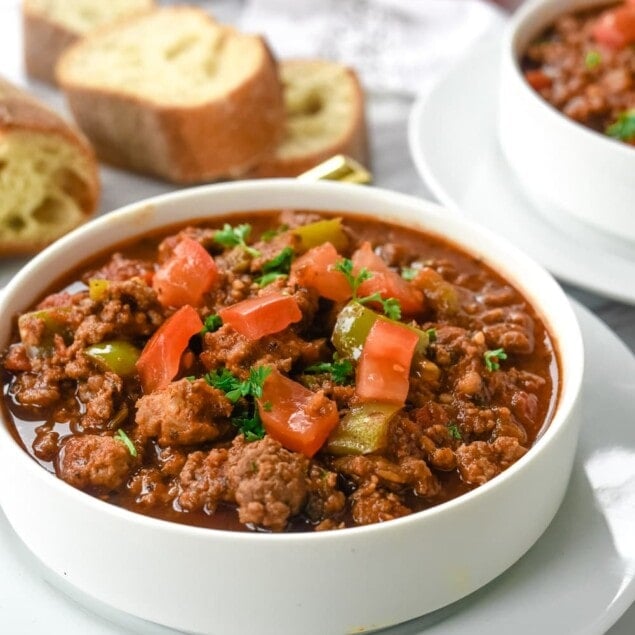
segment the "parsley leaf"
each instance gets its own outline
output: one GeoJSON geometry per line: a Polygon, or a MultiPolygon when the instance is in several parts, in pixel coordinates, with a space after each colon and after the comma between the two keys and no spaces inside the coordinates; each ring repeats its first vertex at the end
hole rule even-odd
{"type": "Polygon", "coordinates": [[[279,277],[285,276],[289,274],[291,265],[294,255],[294,250],[290,247],[285,247],[272,259],[266,262],[262,267],[263,275],[256,279],[256,283],[261,286],[265,286],[269,284],[279,277]]]}
{"type": "Polygon", "coordinates": [[[399,301],[395,298],[389,298],[385,299],[377,292],[365,297],[358,297],[357,293],[360,285],[365,281],[374,276],[364,266],[356,276],[353,272],[353,264],[350,259],[345,258],[335,263],[333,269],[344,274],[351,287],[353,299],[361,304],[365,304],[371,302],[376,302],[380,303],[386,316],[394,320],[399,320],[401,317],[401,307],[399,301]]]}
{"type": "Polygon", "coordinates": [[[462,436],[460,431],[456,423],[450,423],[447,427],[451,437],[454,439],[458,440],[462,440],[462,436]]]}
{"type": "Polygon", "coordinates": [[[436,328],[433,327],[428,329],[425,332],[428,337],[428,339],[429,343],[433,343],[436,342],[437,338],[437,332],[436,328]]]}
{"type": "Polygon", "coordinates": [[[352,377],[354,373],[353,365],[349,359],[334,359],[334,362],[325,362],[314,364],[304,369],[304,372],[309,374],[316,373],[331,373],[333,380],[336,384],[343,385],[351,383],[352,377]]]}
{"type": "Polygon", "coordinates": [[[588,70],[593,70],[601,64],[602,60],[601,54],[596,50],[591,50],[586,53],[585,59],[585,65],[588,70]]]}
{"type": "MultiPolygon", "coordinates": [[[[209,372],[204,377],[208,384],[223,391],[230,402],[235,404],[242,398],[252,397],[246,408],[239,407],[239,411],[230,420],[244,435],[247,441],[252,441],[263,438],[265,432],[260,419],[257,408],[253,399],[262,397],[262,391],[264,382],[272,370],[269,366],[251,367],[248,379],[241,381],[226,368],[209,372]]],[[[271,403],[267,402],[264,407],[266,411],[273,407],[271,403]]]]}
{"type": "Polygon", "coordinates": [[[246,241],[250,235],[252,227],[248,224],[241,224],[234,227],[227,223],[225,223],[222,229],[215,232],[214,237],[214,241],[225,247],[241,247],[250,255],[254,257],[260,255],[259,251],[247,245],[246,241]]]}
{"type": "Polygon", "coordinates": [[[418,269],[411,267],[402,267],[401,272],[401,276],[404,280],[408,281],[412,281],[417,275],[418,269]]]}
{"type": "Polygon", "coordinates": [[[211,314],[206,317],[204,321],[204,325],[201,331],[201,336],[208,332],[214,332],[219,329],[223,325],[221,317],[217,314],[211,314]]]}
{"type": "Polygon", "coordinates": [[[261,239],[265,242],[270,242],[273,238],[282,233],[286,232],[289,228],[289,226],[285,224],[281,224],[279,227],[272,229],[267,230],[261,234],[261,239]]]}
{"type": "Polygon", "coordinates": [[[635,108],[620,113],[616,122],[607,127],[606,134],[616,139],[628,142],[635,142],[635,108]]]}
{"type": "Polygon", "coordinates": [[[114,438],[124,444],[128,450],[131,456],[137,457],[137,450],[135,446],[129,437],[124,430],[120,428],[114,433],[114,438]]]}
{"type": "Polygon", "coordinates": [[[487,351],[483,354],[485,365],[487,369],[490,372],[501,369],[500,368],[499,360],[503,360],[507,359],[507,355],[502,347],[497,349],[487,351]]]}

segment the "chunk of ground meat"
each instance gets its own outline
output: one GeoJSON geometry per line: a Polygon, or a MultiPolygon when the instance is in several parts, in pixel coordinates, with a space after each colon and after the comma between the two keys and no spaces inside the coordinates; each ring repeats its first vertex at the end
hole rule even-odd
{"type": "Polygon", "coordinates": [[[531,317],[525,312],[521,306],[511,306],[493,308],[479,315],[478,320],[486,339],[488,347],[492,349],[502,348],[508,353],[529,354],[533,352],[535,344],[534,335],[534,323],[531,317]]]}
{"type": "Polygon", "coordinates": [[[148,284],[151,283],[154,270],[153,264],[148,261],[137,259],[130,259],[125,257],[117,251],[106,264],[99,269],[87,273],[83,279],[87,282],[91,279],[104,279],[112,281],[121,281],[128,280],[135,277],[140,278],[148,284]]]}
{"type": "Polygon", "coordinates": [[[122,398],[123,380],[113,372],[106,372],[102,374],[93,374],[86,381],[79,384],[77,393],[79,398],[86,406],[86,411],[80,422],[84,430],[97,430],[104,429],[120,410],[122,398]]]}
{"type": "Polygon", "coordinates": [[[240,523],[251,524],[277,531],[283,531],[291,517],[299,513],[307,497],[309,460],[304,455],[287,450],[269,436],[252,443],[247,443],[242,436],[237,437],[230,451],[226,472],[229,489],[234,492],[240,523]]]}
{"type": "Polygon", "coordinates": [[[232,428],[228,420],[233,407],[223,392],[210,386],[202,378],[192,381],[182,379],[171,383],[166,387],[144,396],[137,401],[136,425],[135,435],[141,439],[156,438],[160,447],[190,445],[213,440],[227,433],[232,428]]]}
{"type": "Polygon", "coordinates": [[[60,368],[53,367],[44,369],[37,374],[23,373],[17,376],[12,387],[13,395],[16,401],[23,405],[43,408],[55,404],[61,397],[61,391],[60,384],[64,378],[60,368]]]}
{"type": "Polygon", "coordinates": [[[148,508],[168,505],[173,499],[177,490],[164,480],[159,469],[149,467],[140,469],[133,475],[128,484],[128,491],[132,493],[135,497],[135,502],[143,506],[148,508]]]}
{"type": "Polygon", "coordinates": [[[273,366],[282,372],[289,372],[294,362],[300,359],[307,365],[315,362],[324,356],[325,340],[306,341],[291,331],[287,330],[277,334],[264,337],[258,340],[250,340],[236,332],[228,325],[223,325],[220,329],[212,333],[206,333],[204,340],[204,350],[199,357],[208,370],[225,367],[241,379],[247,379],[251,368],[263,365],[273,366]]]}
{"type": "Polygon", "coordinates": [[[411,511],[396,493],[379,490],[376,481],[367,481],[351,495],[351,511],[353,519],[356,525],[365,525],[383,522],[408,515],[411,511]]]}
{"type": "Polygon", "coordinates": [[[526,453],[527,449],[519,444],[518,439],[510,437],[498,437],[491,443],[479,441],[459,446],[456,451],[459,472],[463,481],[472,485],[480,485],[490,480],[514,463],[526,453]]]}
{"type": "MultiPolygon", "coordinates": [[[[311,520],[318,521],[323,521],[326,519],[333,519],[343,512],[346,504],[346,498],[343,492],[337,488],[337,474],[314,464],[310,469],[308,485],[308,499],[304,510],[306,514],[311,520]]],[[[326,524],[321,528],[326,530],[326,524]]]]}
{"type": "Polygon", "coordinates": [[[267,436],[263,440],[247,443],[240,434],[234,440],[230,449],[213,449],[209,453],[197,452],[190,454],[179,477],[180,492],[178,502],[186,510],[204,509],[208,513],[213,513],[219,501],[232,502],[238,505],[239,522],[277,531],[284,530],[290,518],[300,512],[307,497],[309,460],[303,455],[286,450],[278,442],[267,436]]]}
{"type": "Polygon", "coordinates": [[[118,489],[127,479],[136,461],[124,443],[110,436],[86,435],[69,437],[63,444],[58,456],[56,468],[58,476],[68,483],[80,489],[94,488],[103,491],[112,491],[118,489]]]}

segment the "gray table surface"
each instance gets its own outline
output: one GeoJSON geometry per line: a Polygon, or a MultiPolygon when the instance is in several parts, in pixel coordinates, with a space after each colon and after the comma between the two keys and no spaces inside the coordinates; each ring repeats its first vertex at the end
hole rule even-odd
{"type": "MultiPolygon", "coordinates": [[[[368,110],[375,185],[413,195],[433,199],[429,189],[418,175],[408,150],[407,133],[407,120],[413,99],[391,95],[370,95],[368,110]]],[[[565,291],[588,308],[611,328],[625,343],[631,351],[635,351],[635,306],[619,303],[565,284],[565,291]]],[[[168,191],[173,188],[165,184],[148,179],[133,176],[107,168],[102,168],[103,194],[100,211],[103,213],[140,198],[168,191]]],[[[8,49],[7,39],[0,38],[0,73],[21,78],[19,51],[8,49]]],[[[212,5],[216,16],[232,22],[240,7],[241,0],[217,0],[212,3],[200,3],[212,5]]],[[[633,635],[635,631],[635,606],[632,606],[617,624],[609,631],[609,635],[633,635]]],[[[33,82],[29,87],[34,93],[58,109],[64,111],[64,106],[59,94],[49,88],[33,82]]],[[[18,259],[0,260],[0,286],[5,285],[25,261],[18,259]]],[[[14,8],[16,3],[3,1],[0,5],[0,28],[14,8]]]]}

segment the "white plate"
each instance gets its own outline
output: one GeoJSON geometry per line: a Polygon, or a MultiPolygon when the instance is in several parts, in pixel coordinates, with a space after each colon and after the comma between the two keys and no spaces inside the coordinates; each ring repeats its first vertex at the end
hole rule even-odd
{"type": "Polygon", "coordinates": [[[611,298],[635,304],[635,248],[591,229],[574,220],[532,202],[505,162],[498,144],[496,123],[500,34],[494,34],[476,44],[432,89],[418,98],[411,112],[409,126],[409,145],[416,167],[426,184],[442,203],[472,218],[509,239],[562,280],[611,298]]]}
{"type": "MultiPolygon", "coordinates": [[[[632,400],[635,393],[635,358],[606,326],[580,305],[574,304],[581,325],[587,355],[583,393],[586,405],[579,447],[571,481],[562,507],[546,533],[520,561],[496,580],[467,598],[435,613],[384,631],[385,635],[472,635],[486,632],[490,635],[517,635],[554,634],[599,635],[609,629],[635,599],[635,429],[633,425],[632,400]],[[608,378],[606,369],[613,369],[620,376],[617,381],[608,378]]],[[[118,612],[92,600],[49,572],[27,551],[0,511],[0,608],[2,632],[14,635],[56,633],[68,635],[165,635],[175,632],[118,612]]],[[[96,535],[94,548],[99,549],[99,539],[96,535]]],[[[247,592],[244,610],[249,610],[247,592]]]]}

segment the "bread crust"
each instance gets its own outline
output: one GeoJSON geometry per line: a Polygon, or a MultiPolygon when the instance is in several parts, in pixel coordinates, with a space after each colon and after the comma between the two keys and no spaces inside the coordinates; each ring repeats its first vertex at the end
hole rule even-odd
{"type": "Polygon", "coordinates": [[[31,10],[27,3],[23,2],[22,7],[23,49],[26,72],[29,76],[53,85],[56,83],[55,76],[55,65],[63,51],[80,38],[79,34],[50,19],[46,16],[31,10]]]}
{"type": "MultiPolygon", "coordinates": [[[[67,122],[63,118],[20,88],[0,77],[0,138],[14,131],[22,131],[50,135],[72,145],[84,158],[89,169],[89,179],[78,200],[83,216],[82,223],[95,213],[100,194],[100,183],[97,163],[93,150],[88,141],[79,130],[67,122]]],[[[50,242],[28,242],[4,239],[0,235],[0,255],[7,256],[27,254],[36,252],[50,242]]]]}
{"type": "MultiPolygon", "coordinates": [[[[282,88],[278,76],[276,62],[263,38],[253,36],[254,46],[260,47],[259,64],[242,83],[218,98],[199,104],[177,106],[158,103],[146,97],[126,93],[108,87],[98,88],[83,85],[72,78],[70,68],[95,38],[151,14],[120,22],[115,26],[103,28],[74,45],[64,53],[57,66],[57,79],[63,90],[77,123],[91,141],[100,159],[117,167],[155,176],[180,184],[203,182],[242,175],[271,151],[282,136],[284,123],[282,88]]],[[[231,36],[235,30],[218,24],[205,12],[191,7],[171,7],[156,11],[198,11],[201,19],[223,29],[231,36]]]]}
{"type": "MultiPolygon", "coordinates": [[[[369,169],[370,167],[369,142],[365,111],[365,95],[357,74],[351,68],[340,66],[344,73],[353,90],[353,98],[351,102],[351,112],[345,129],[339,137],[318,150],[290,157],[282,155],[279,146],[249,172],[249,177],[257,178],[272,177],[294,177],[299,175],[331,157],[338,154],[344,154],[353,158],[369,169]]],[[[298,67],[309,72],[313,65],[326,65],[339,66],[333,62],[317,59],[292,59],[280,61],[280,67],[281,73],[285,67],[298,67]]]]}

